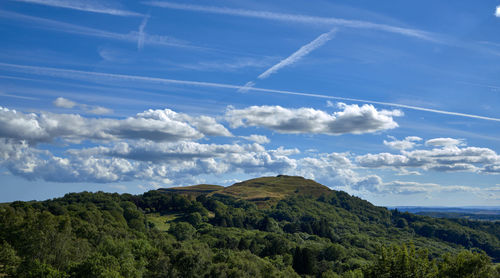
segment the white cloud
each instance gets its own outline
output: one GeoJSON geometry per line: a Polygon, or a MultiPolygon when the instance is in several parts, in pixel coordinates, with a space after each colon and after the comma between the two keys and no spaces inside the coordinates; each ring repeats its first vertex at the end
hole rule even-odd
{"type": "Polygon", "coordinates": [[[309,157],[302,158],[297,161],[297,166],[291,174],[303,176],[323,183],[331,187],[338,188],[350,189],[365,179],[361,177],[353,170],[354,166],[351,162],[348,153],[334,153],[326,154],[319,154],[309,157]]]}
{"type": "Polygon", "coordinates": [[[155,181],[164,183],[168,181],[178,183],[196,181],[200,175],[214,175],[239,172],[249,174],[282,173],[296,168],[296,160],[286,157],[297,151],[284,149],[268,150],[257,144],[243,145],[229,145],[201,144],[193,142],[169,143],[156,143],[149,141],[141,141],[129,144],[125,142],[120,142],[110,147],[99,146],[87,149],[66,151],[65,157],[58,157],[47,151],[43,151],[30,146],[18,140],[11,140],[2,139],[0,143],[0,164],[8,169],[12,174],[20,176],[30,180],[41,180],[57,182],[88,182],[105,183],[136,180],[155,181]]]}
{"type": "Polygon", "coordinates": [[[332,39],[337,30],[336,27],[328,32],[322,34],[315,39],[309,43],[303,46],[298,50],[291,55],[284,59],[267,70],[258,76],[259,79],[264,79],[275,73],[279,70],[287,66],[294,64],[314,50],[322,46],[328,41],[332,39]]]}
{"type": "MultiPolygon", "coordinates": [[[[500,118],[496,118],[470,114],[413,106],[403,104],[350,98],[312,93],[290,91],[250,87],[220,83],[170,79],[141,76],[94,72],[75,70],[23,65],[4,63],[0,62],[0,66],[7,70],[45,76],[58,77],[80,80],[85,80],[96,81],[96,80],[109,82],[118,81],[122,82],[127,81],[152,83],[161,84],[173,84],[190,86],[238,90],[243,89],[247,91],[250,90],[256,92],[260,92],[287,95],[336,100],[357,102],[387,106],[447,115],[500,122],[500,118]]],[[[0,17],[4,13],[0,10],[0,17]]]]}
{"type": "Polygon", "coordinates": [[[252,126],[265,127],[281,133],[299,133],[322,134],[337,135],[349,133],[358,134],[367,133],[396,128],[398,126],[392,117],[401,116],[402,112],[398,110],[389,111],[387,110],[377,110],[371,105],[347,105],[341,103],[338,107],[343,110],[331,114],[311,108],[290,109],[279,106],[253,106],[243,109],[236,109],[230,108],[226,113],[226,118],[231,127],[235,128],[245,126],[252,126]]]}
{"type": "Polygon", "coordinates": [[[500,6],[497,6],[495,11],[495,15],[496,17],[500,17],[500,6]]]}
{"type": "Polygon", "coordinates": [[[67,108],[74,108],[72,107],[76,106],[76,103],[72,101],[62,97],[58,97],[53,103],[56,107],[67,108]]]}
{"type": "Polygon", "coordinates": [[[87,118],[77,114],[33,113],[28,114],[0,107],[0,137],[22,140],[35,144],[39,142],[49,142],[58,138],[71,142],[78,142],[82,140],[106,140],[129,139],[146,139],[154,141],[173,141],[198,139],[206,135],[231,136],[230,132],[222,125],[218,123],[212,118],[205,116],[193,117],[167,109],[161,110],[149,110],[124,119],[100,118],[87,118]]]}
{"type": "Polygon", "coordinates": [[[102,115],[109,114],[113,113],[113,110],[111,109],[99,106],[95,106],[86,111],[89,113],[97,115],[102,115]]]}
{"type": "Polygon", "coordinates": [[[202,144],[195,142],[189,141],[174,143],[158,143],[150,141],[141,140],[133,143],[122,142],[116,143],[111,148],[102,146],[80,150],[68,150],[70,154],[78,156],[82,155],[87,156],[100,156],[117,157],[141,161],[159,162],[164,161],[180,161],[207,158],[221,157],[230,154],[260,151],[264,150],[261,146],[255,145],[247,145],[225,144],[221,145],[215,144],[202,144]]]}
{"type": "Polygon", "coordinates": [[[488,165],[483,168],[485,169],[482,169],[483,174],[484,173],[491,174],[500,174],[500,163],[497,162],[497,164],[488,165]]]}
{"type": "Polygon", "coordinates": [[[65,108],[72,108],[76,106],[80,107],[82,109],[86,112],[92,114],[98,115],[111,114],[114,110],[99,106],[92,106],[85,104],[78,103],[62,97],[58,97],[53,103],[56,107],[65,108]]]}
{"type": "Polygon", "coordinates": [[[340,26],[359,29],[369,29],[383,31],[411,37],[431,41],[438,41],[434,36],[427,32],[419,30],[369,22],[356,20],[348,20],[339,18],[310,16],[297,14],[287,14],[274,12],[254,10],[235,9],[231,8],[210,6],[206,6],[176,3],[161,1],[150,1],[144,3],[152,6],[173,9],[211,13],[254,18],[273,20],[279,21],[301,23],[318,25],[319,24],[330,26],[340,26]]]}
{"type": "Polygon", "coordinates": [[[424,183],[404,181],[398,181],[394,181],[383,183],[382,182],[371,187],[363,188],[371,192],[382,194],[420,194],[425,193],[425,194],[437,192],[471,192],[475,193],[480,191],[480,189],[468,186],[453,185],[449,186],[445,186],[433,183],[424,183]]]}
{"type": "Polygon", "coordinates": [[[201,116],[195,117],[185,114],[181,113],[177,113],[173,111],[168,109],[160,110],[154,110],[150,109],[146,111],[138,114],[141,117],[162,121],[166,121],[172,119],[182,122],[186,122],[197,128],[200,132],[206,135],[213,136],[233,136],[223,125],[218,123],[214,118],[206,116],[201,116]]]}
{"type": "Polygon", "coordinates": [[[495,173],[495,165],[500,164],[500,156],[494,151],[488,148],[472,147],[467,147],[462,140],[451,138],[435,138],[426,141],[426,146],[436,146],[436,148],[430,149],[418,149],[406,152],[405,148],[399,148],[402,152],[398,154],[384,153],[359,155],[356,159],[360,166],[368,168],[374,168],[389,167],[397,169],[411,168],[415,168],[445,172],[461,171],[495,173]]]}
{"type": "Polygon", "coordinates": [[[270,139],[267,137],[263,135],[259,135],[253,134],[249,136],[240,136],[241,138],[258,143],[259,144],[266,144],[270,142],[270,139]]]}
{"type": "Polygon", "coordinates": [[[418,143],[415,143],[422,140],[422,138],[415,136],[408,136],[404,139],[402,140],[398,140],[395,138],[391,136],[388,137],[393,140],[392,141],[388,141],[384,140],[383,143],[387,146],[393,149],[399,150],[403,150],[410,149],[414,148],[418,143]]]}
{"type": "Polygon", "coordinates": [[[111,183],[138,180],[150,185],[138,187],[144,190],[161,187],[172,184],[189,184],[202,182],[201,176],[217,176],[242,173],[256,175],[285,173],[283,174],[299,175],[314,179],[328,186],[358,194],[426,194],[438,192],[469,192],[488,199],[499,199],[499,187],[482,188],[456,185],[447,186],[431,183],[422,183],[407,181],[397,181],[384,182],[379,176],[373,175],[362,176],[355,171],[356,165],[351,162],[351,153],[324,153],[296,159],[288,157],[299,152],[298,150],[280,148],[273,150],[267,150],[258,144],[236,145],[201,144],[196,142],[158,143],[142,140],[131,144],[123,141],[107,146],[100,146],[92,148],[68,150],[63,157],[56,156],[48,151],[37,149],[20,140],[8,139],[0,139],[0,166],[5,167],[11,173],[29,180],[42,180],[54,182],[80,182],[111,183]]]}
{"type": "Polygon", "coordinates": [[[61,8],[64,8],[76,10],[90,12],[106,14],[120,16],[141,16],[141,14],[134,12],[120,9],[120,8],[112,6],[104,1],[97,1],[65,0],[14,0],[14,1],[30,3],[43,5],[61,8]]]}
{"type": "Polygon", "coordinates": [[[428,146],[445,146],[443,147],[450,146],[456,146],[461,145],[463,144],[463,140],[451,138],[436,138],[428,140],[424,143],[428,146]]]}

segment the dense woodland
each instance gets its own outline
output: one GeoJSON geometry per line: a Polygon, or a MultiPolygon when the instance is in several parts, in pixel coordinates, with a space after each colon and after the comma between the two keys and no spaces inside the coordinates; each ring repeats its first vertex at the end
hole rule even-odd
{"type": "Polygon", "coordinates": [[[61,198],[38,202],[16,202],[0,205],[0,276],[15,277],[300,277],[500,277],[500,222],[475,221],[460,219],[440,219],[406,213],[374,206],[368,202],[339,191],[330,191],[318,197],[300,193],[283,198],[267,207],[257,206],[254,202],[216,194],[183,195],[173,192],[152,191],[139,195],[83,192],[68,194],[61,198]]]}

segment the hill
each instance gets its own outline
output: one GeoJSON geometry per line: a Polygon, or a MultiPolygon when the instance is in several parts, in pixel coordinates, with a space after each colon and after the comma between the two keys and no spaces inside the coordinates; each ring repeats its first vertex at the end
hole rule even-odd
{"type": "Polygon", "coordinates": [[[327,187],[316,182],[315,181],[296,176],[279,175],[276,177],[264,177],[252,179],[234,184],[217,191],[212,192],[211,195],[216,196],[226,196],[249,201],[257,203],[260,206],[268,206],[273,204],[282,199],[296,195],[303,195],[315,197],[318,197],[325,194],[329,194],[332,190],[327,187]]]}
{"type": "Polygon", "coordinates": [[[157,190],[167,193],[174,193],[181,194],[189,196],[193,196],[196,197],[196,196],[208,194],[213,192],[216,191],[222,190],[224,188],[223,186],[206,184],[198,184],[200,185],[196,185],[180,187],[162,188],[157,190]]]}
{"type": "Polygon", "coordinates": [[[23,277],[300,277],[500,277],[500,268],[490,262],[500,262],[500,223],[457,219],[438,219],[377,207],[366,201],[341,191],[335,191],[317,183],[300,177],[279,176],[253,179],[225,187],[206,185],[155,190],[140,195],[81,192],[69,194],[52,200],[0,204],[0,276],[23,277]]]}

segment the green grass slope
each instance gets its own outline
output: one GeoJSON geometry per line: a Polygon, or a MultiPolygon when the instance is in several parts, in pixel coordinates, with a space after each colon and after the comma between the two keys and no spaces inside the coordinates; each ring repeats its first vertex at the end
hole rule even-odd
{"type": "Polygon", "coordinates": [[[165,188],[159,189],[159,191],[169,193],[176,193],[196,197],[196,196],[208,194],[217,191],[221,190],[224,188],[223,186],[207,184],[198,184],[200,185],[187,186],[183,187],[179,187],[165,188]]]}
{"type": "Polygon", "coordinates": [[[303,195],[307,196],[318,197],[325,194],[329,194],[332,190],[327,187],[312,180],[297,176],[292,176],[280,175],[276,177],[265,177],[257,178],[241,182],[211,193],[210,195],[217,196],[227,196],[245,200],[257,203],[260,206],[271,205],[282,199],[295,195],[303,195]]]}

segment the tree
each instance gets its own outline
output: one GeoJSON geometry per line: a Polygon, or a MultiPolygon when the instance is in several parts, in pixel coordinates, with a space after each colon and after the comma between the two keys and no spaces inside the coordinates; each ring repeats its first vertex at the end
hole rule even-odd
{"type": "Polygon", "coordinates": [[[191,239],[196,232],[196,229],[190,224],[186,222],[179,222],[177,223],[173,223],[170,228],[169,231],[171,233],[178,239],[176,240],[182,241],[191,239]]]}
{"type": "Polygon", "coordinates": [[[17,256],[15,249],[9,244],[6,242],[2,242],[4,243],[0,243],[0,274],[4,273],[5,274],[9,276],[15,276],[18,267],[21,262],[21,258],[17,256]]]}
{"type": "Polygon", "coordinates": [[[293,257],[293,260],[292,265],[295,271],[300,274],[313,274],[315,269],[316,259],[316,257],[314,253],[310,248],[306,247],[302,249],[300,247],[296,247],[293,257]]]}
{"type": "Polygon", "coordinates": [[[437,273],[437,268],[434,261],[429,261],[428,255],[428,251],[424,249],[416,251],[414,245],[410,244],[409,248],[404,244],[400,246],[393,246],[389,248],[381,247],[377,259],[375,263],[365,268],[364,273],[367,278],[393,278],[430,277],[436,277],[437,273]]]}
{"type": "Polygon", "coordinates": [[[466,250],[454,255],[450,254],[446,254],[443,261],[439,265],[439,277],[460,278],[464,278],[495,277],[495,271],[497,276],[499,274],[492,266],[490,258],[483,252],[478,253],[466,250]]]}

